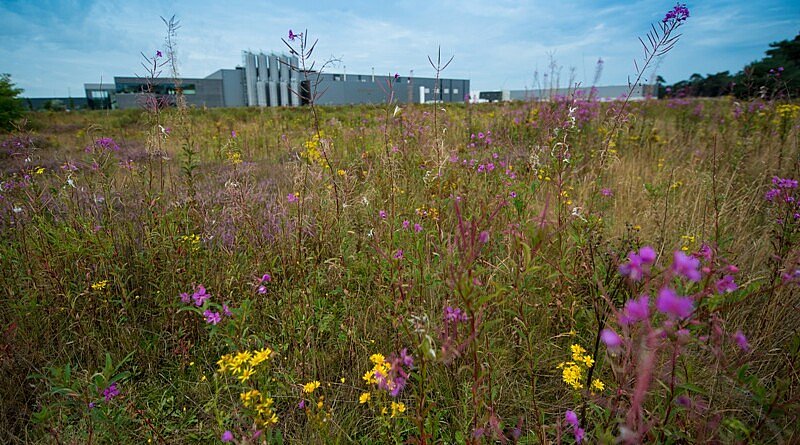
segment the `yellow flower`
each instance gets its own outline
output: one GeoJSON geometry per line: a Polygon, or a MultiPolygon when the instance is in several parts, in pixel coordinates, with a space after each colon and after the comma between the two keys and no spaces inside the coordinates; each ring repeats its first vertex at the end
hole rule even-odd
{"type": "Polygon", "coordinates": [[[307,383],[303,386],[303,392],[309,394],[313,393],[320,385],[320,381],[315,381],[307,383]]]}
{"type": "Polygon", "coordinates": [[[592,388],[595,390],[599,391],[603,391],[605,387],[604,383],[600,380],[598,379],[594,379],[592,382],[592,388]]]}
{"type": "Polygon", "coordinates": [[[392,401],[391,404],[391,408],[392,412],[391,417],[395,417],[399,414],[403,413],[407,410],[403,402],[399,402],[399,403],[392,401]]]}
{"type": "Polygon", "coordinates": [[[559,367],[563,367],[562,372],[562,379],[565,383],[571,387],[576,390],[581,389],[583,386],[581,382],[582,378],[582,369],[577,363],[573,362],[567,362],[559,365],[559,367]]]}
{"type": "Polygon", "coordinates": [[[262,394],[258,390],[254,389],[249,391],[240,393],[240,398],[242,402],[245,407],[252,407],[255,403],[256,399],[262,394]]]}
{"type": "Polygon", "coordinates": [[[104,290],[108,286],[109,282],[108,280],[101,280],[91,285],[91,289],[96,291],[100,291],[104,290]]]}
{"type": "Polygon", "coordinates": [[[364,404],[370,401],[371,397],[371,393],[369,392],[365,392],[361,394],[359,398],[359,402],[360,404],[364,404]]]}
{"type": "Polygon", "coordinates": [[[270,348],[266,347],[256,352],[249,360],[250,365],[254,367],[267,360],[271,357],[273,351],[270,348]]]}
{"type": "Polygon", "coordinates": [[[384,362],[386,358],[381,354],[377,353],[370,356],[370,361],[374,364],[380,364],[384,362]]]}
{"type": "Polygon", "coordinates": [[[38,167],[34,172],[34,174],[39,175],[43,174],[45,172],[45,168],[41,167],[38,167]]]}
{"type": "Polygon", "coordinates": [[[243,383],[249,379],[254,373],[255,375],[255,371],[250,368],[246,368],[242,370],[240,374],[237,378],[243,383]]]}

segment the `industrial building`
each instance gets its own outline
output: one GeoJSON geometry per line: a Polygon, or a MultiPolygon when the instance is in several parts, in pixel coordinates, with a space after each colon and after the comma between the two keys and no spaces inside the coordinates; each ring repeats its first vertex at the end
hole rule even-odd
{"type": "MultiPolygon", "coordinates": [[[[517,90],[483,91],[479,93],[479,99],[491,102],[500,101],[534,101],[551,100],[561,97],[581,97],[586,99],[590,97],[594,100],[603,101],[609,101],[624,98],[629,92],[629,85],[617,86],[582,87],[574,88],[560,88],[517,90]]],[[[655,86],[649,85],[637,85],[631,93],[629,100],[643,100],[649,96],[654,96],[655,86]]]]}
{"type": "Polygon", "coordinates": [[[148,79],[136,77],[114,77],[114,84],[84,84],[88,108],[96,109],[126,109],[140,107],[147,96],[158,96],[160,103],[173,104],[179,88],[182,92],[188,106],[198,107],[269,107],[306,105],[314,98],[315,103],[321,105],[340,105],[384,102],[392,90],[395,100],[402,103],[451,102],[463,102],[465,95],[469,94],[469,80],[424,78],[399,76],[377,76],[373,74],[322,73],[300,70],[298,57],[292,55],[255,53],[243,51],[243,66],[232,69],[221,69],[203,78],[182,78],[177,86],[175,80],[166,78],[148,79]]]}

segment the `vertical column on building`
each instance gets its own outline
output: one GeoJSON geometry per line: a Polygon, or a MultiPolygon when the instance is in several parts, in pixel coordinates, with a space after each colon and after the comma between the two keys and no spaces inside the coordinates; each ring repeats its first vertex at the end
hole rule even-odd
{"type": "Polygon", "coordinates": [[[268,68],[267,57],[263,53],[259,53],[257,57],[258,65],[257,70],[258,74],[257,91],[258,107],[265,107],[268,105],[267,98],[266,81],[267,83],[268,68]]]}
{"type": "Polygon", "coordinates": [[[290,70],[288,65],[289,61],[287,56],[281,54],[280,59],[280,76],[279,80],[280,100],[280,106],[289,106],[289,89],[288,91],[289,83],[289,74],[290,70]]]}
{"type": "Polygon", "coordinates": [[[278,80],[279,66],[278,57],[274,54],[270,54],[269,57],[268,83],[269,93],[269,106],[276,107],[279,105],[279,95],[277,86],[278,80]]]}
{"type": "Polygon", "coordinates": [[[255,106],[257,103],[257,82],[256,59],[255,55],[249,51],[244,53],[245,71],[245,86],[248,106],[255,106]]]}
{"type": "Polygon", "coordinates": [[[299,78],[300,74],[298,70],[299,60],[296,56],[290,56],[289,60],[291,67],[289,74],[290,78],[290,85],[291,91],[289,92],[290,98],[290,102],[291,106],[298,106],[300,103],[300,99],[299,78]]]}

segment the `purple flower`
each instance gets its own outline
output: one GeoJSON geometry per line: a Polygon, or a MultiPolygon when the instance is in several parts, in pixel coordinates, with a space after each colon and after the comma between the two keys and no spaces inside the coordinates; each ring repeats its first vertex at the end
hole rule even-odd
{"type": "Polygon", "coordinates": [[[738,289],[738,287],[734,281],[733,277],[730,275],[726,275],[716,283],[716,288],[719,294],[728,292],[732,292],[738,289]]]}
{"type": "Polygon", "coordinates": [[[159,50],[157,50],[156,53],[156,58],[161,58],[163,56],[161,51],[159,50]]]}
{"type": "Polygon", "coordinates": [[[262,285],[261,285],[257,287],[257,292],[262,295],[267,293],[267,289],[266,286],[262,285]]]}
{"type": "Polygon", "coordinates": [[[185,304],[186,304],[190,303],[191,299],[191,297],[188,293],[184,292],[183,291],[180,295],[181,302],[185,304]]]}
{"type": "Polygon", "coordinates": [[[379,216],[381,219],[385,219],[387,218],[387,214],[385,210],[380,210],[379,212],[379,216]]]}
{"type": "Polygon", "coordinates": [[[488,243],[489,239],[489,232],[487,231],[482,231],[479,235],[479,241],[483,244],[484,244],[488,243]]]}
{"type": "Polygon", "coordinates": [[[234,438],[234,437],[231,431],[229,430],[225,430],[221,436],[221,441],[225,443],[233,442],[234,438]]]}
{"type": "Polygon", "coordinates": [[[104,398],[107,402],[118,396],[120,394],[115,381],[102,391],[102,394],[104,398]]]}
{"type": "Polygon", "coordinates": [[[672,22],[679,24],[684,21],[688,18],[690,14],[686,4],[682,4],[678,3],[665,16],[662,21],[663,23],[672,22]]]}
{"type": "Polygon", "coordinates": [[[300,409],[304,409],[306,405],[304,398],[303,400],[302,398],[298,404],[298,408],[300,409]]]}
{"type": "Polygon", "coordinates": [[[644,275],[649,273],[650,266],[654,263],[656,256],[655,252],[650,246],[645,246],[640,249],[638,253],[631,251],[628,255],[628,263],[621,264],[619,267],[620,274],[627,277],[633,281],[636,282],[640,281],[644,275]]]}
{"type": "Polygon", "coordinates": [[[574,430],[574,434],[576,442],[577,443],[581,443],[583,440],[585,436],[585,430],[582,428],[575,428],[574,430]]]}
{"type": "Polygon", "coordinates": [[[271,281],[272,279],[270,274],[269,273],[265,273],[261,278],[261,282],[264,283],[272,282],[271,281]]]}
{"type": "Polygon", "coordinates": [[[399,79],[399,74],[397,73],[394,74],[394,79],[397,80],[399,79]]]}
{"type": "Polygon", "coordinates": [[[403,259],[404,253],[402,249],[397,249],[397,251],[393,254],[393,258],[398,260],[403,259]]]}
{"type": "Polygon", "coordinates": [[[517,193],[513,191],[512,190],[509,194],[509,195],[511,198],[515,198],[517,197],[517,193]]]}
{"type": "Polygon", "coordinates": [[[208,309],[204,311],[203,316],[205,317],[206,323],[215,325],[219,323],[221,321],[221,317],[220,313],[212,311],[208,309]]]}
{"type": "Polygon", "coordinates": [[[290,203],[295,203],[298,201],[298,197],[297,194],[293,193],[291,193],[287,195],[287,201],[290,203]]]}
{"type": "Polygon", "coordinates": [[[567,410],[565,414],[565,421],[570,425],[576,428],[579,426],[579,423],[577,415],[574,411],[570,410],[567,410]]]}
{"type": "Polygon", "coordinates": [[[410,225],[410,221],[406,220],[405,219],[402,223],[403,230],[404,229],[408,229],[410,225]]]}
{"type": "Polygon", "coordinates": [[[741,330],[739,330],[734,334],[733,338],[739,347],[741,349],[744,351],[748,351],[750,348],[749,342],[741,330]]]}
{"type": "Polygon", "coordinates": [[[417,233],[421,232],[423,229],[422,225],[418,224],[420,223],[415,223],[414,226],[414,231],[417,233]]]}
{"type": "Polygon", "coordinates": [[[620,336],[613,330],[609,328],[606,328],[601,331],[601,339],[606,346],[610,350],[618,350],[622,344],[622,340],[620,336]]]}
{"type": "Polygon", "coordinates": [[[620,323],[624,325],[629,325],[636,322],[645,320],[649,318],[649,296],[645,294],[641,296],[636,300],[632,299],[627,301],[620,316],[620,323]]]}
{"type": "Polygon", "coordinates": [[[299,36],[298,34],[294,34],[292,30],[290,28],[288,34],[288,38],[290,41],[294,41],[299,36]]]}
{"type": "Polygon", "coordinates": [[[232,130],[231,133],[231,138],[236,138],[237,136],[237,134],[235,130],[232,130]]]}
{"type": "Polygon", "coordinates": [[[600,193],[604,196],[608,197],[613,196],[613,193],[611,189],[607,188],[603,188],[600,193]]]}
{"type": "Polygon", "coordinates": [[[445,322],[451,323],[466,322],[467,318],[466,314],[458,307],[454,308],[450,306],[446,306],[444,310],[444,314],[443,318],[445,322]]]}
{"type": "Polygon", "coordinates": [[[222,308],[223,315],[230,317],[232,316],[232,313],[227,305],[228,304],[224,304],[223,303],[222,308]]]}
{"type": "Polygon", "coordinates": [[[701,277],[701,273],[698,269],[700,265],[699,259],[688,256],[680,250],[675,250],[673,258],[672,271],[682,276],[691,281],[696,282],[700,281],[701,277]]]}
{"type": "Polygon", "coordinates": [[[96,407],[96,403],[95,402],[91,402],[88,404],[88,408],[90,409],[94,409],[96,407]]]}
{"type": "Polygon", "coordinates": [[[666,286],[665,288],[660,289],[656,300],[656,306],[657,310],[673,318],[686,318],[692,314],[694,307],[694,301],[689,297],[684,297],[678,296],[676,292],[666,286]]]}
{"type": "Polygon", "coordinates": [[[194,293],[193,292],[192,298],[194,301],[196,306],[200,307],[211,297],[206,291],[205,287],[203,285],[199,285],[194,293]]]}

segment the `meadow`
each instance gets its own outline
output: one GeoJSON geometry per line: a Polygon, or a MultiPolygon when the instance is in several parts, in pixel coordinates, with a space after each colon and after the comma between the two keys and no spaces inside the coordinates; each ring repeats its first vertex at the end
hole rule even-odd
{"type": "Polygon", "coordinates": [[[799,107],[791,102],[675,99],[600,103],[590,98],[570,97],[540,102],[360,106],[269,109],[165,109],[30,114],[23,128],[2,137],[0,277],[0,439],[4,443],[364,443],[797,443],[800,406],[800,190],[799,107]]]}

